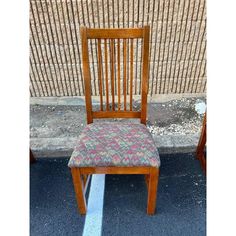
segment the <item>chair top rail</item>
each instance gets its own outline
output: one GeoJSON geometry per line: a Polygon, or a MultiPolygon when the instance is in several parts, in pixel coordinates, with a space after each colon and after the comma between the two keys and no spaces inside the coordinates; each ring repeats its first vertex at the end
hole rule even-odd
{"type": "Polygon", "coordinates": [[[143,38],[143,36],[144,28],[131,28],[121,29],[117,28],[109,29],[100,29],[86,28],[86,34],[88,39],[124,39],[139,38],[143,38]]]}

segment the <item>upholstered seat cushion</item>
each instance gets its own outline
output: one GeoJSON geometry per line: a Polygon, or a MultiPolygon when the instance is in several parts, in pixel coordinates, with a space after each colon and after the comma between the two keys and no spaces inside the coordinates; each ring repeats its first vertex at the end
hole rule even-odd
{"type": "Polygon", "coordinates": [[[78,141],[67,166],[72,167],[86,167],[109,166],[149,166],[160,167],[160,158],[152,136],[145,125],[141,124],[114,122],[107,122],[103,123],[93,123],[86,126],[79,137],[78,141]]]}

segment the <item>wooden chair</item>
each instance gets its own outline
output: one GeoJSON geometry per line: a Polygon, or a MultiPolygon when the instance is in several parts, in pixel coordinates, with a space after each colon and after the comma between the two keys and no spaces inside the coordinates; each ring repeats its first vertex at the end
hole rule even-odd
{"type": "Polygon", "coordinates": [[[87,187],[88,175],[95,174],[144,174],[148,189],[147,214],[151,215],[155,213],[160,161],[158,152],[153,139],[146,126],[148,82],[149,60],[149,25],[142,28],[126,29],[91,29],[83,27],[80,28],[82,47],[83,71],[85,87],[85,94],[87,117],[87,125],[81,134],[68,164],[71,170],[79,211],[82,214],[86,214],[86,209],[85,190],[87,187]],[[141,107],[140,111],[134,111],[132,103],[133,99],[134,83],[134,40],[141,41],[142,48],[141,81],[141,107]],[[97,69],[98,83],[100,98],[100,109],[96,112],[92,106],[91,92],[92,88],[89,57],[96,54],[88,50],[90,45],[97,51],[97,58],[92,58],[93,62],[97,61],[97,69]],[[117,121],[109,122],[92,122],[97,118],[139,118],[141,123],[126,123],[117,121]]]}
{"type": "Polygon", "coordinates": [[[206,138],[206,112],[203,119],[203,121],[202,128],[198,144],[196,152],[196,156],[197,158],[200,162],[202,168],[205,174],[206,174],[206,158],[204,152],[205,154],[206,138]]]}

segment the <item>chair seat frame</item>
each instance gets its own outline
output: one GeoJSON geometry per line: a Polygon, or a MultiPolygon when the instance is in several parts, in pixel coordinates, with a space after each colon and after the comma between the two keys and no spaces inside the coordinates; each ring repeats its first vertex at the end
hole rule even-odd
{"type": "Polygon", "coordinates": [[[78,168],[74,166],[71,170],[76,197],[80,214],[82,215],[86,214],[86,209],[87,209],[85,196],[89,179],[87,176],[94,174],[141,174],[145,175],[145,179],[147,187],[148,192],[147,207],[147,214],[152,216],[155,212],[156,206],[156,201],[158,184],[159,172],[159,168],[153,167],[82,167],[78,168]],[[85,176],[86,180],[83,180],[85,176]]]}

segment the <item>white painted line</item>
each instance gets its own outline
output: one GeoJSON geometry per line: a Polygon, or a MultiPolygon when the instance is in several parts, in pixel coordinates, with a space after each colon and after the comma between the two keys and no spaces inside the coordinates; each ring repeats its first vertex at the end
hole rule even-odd
{"type": "Polygon", "coordinates": [[[83,232],[83,236],[100,236],[102,231],[102,227],[103,209],[104,194],[105,182],[105,174],[96,174],[92,176],[92,177],[89,195],[87,211],[85,221],[83,232]]]}

